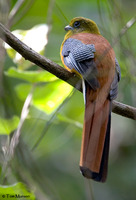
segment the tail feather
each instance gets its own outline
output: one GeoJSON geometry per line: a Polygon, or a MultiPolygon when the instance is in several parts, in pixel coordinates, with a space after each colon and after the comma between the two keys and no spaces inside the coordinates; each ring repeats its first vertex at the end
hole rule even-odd
{"type": "Polygon", "coordinates": [[[97,101],[95,102],[91,102],[88,97],[89,94],[87,90],[86,106],[85,111],[85,118],[83,132],[83,136],[81,149],[80,168],[83,175],[88,178],[91,178],[97,181],[102,181],[103,183],[106,179],[107,172],[108,158],[109,147],[110,131],[110,114],[109,116],[110,110],[110,102],[107,98],[104,103],[104,104],[97,103],[97,101]]]}

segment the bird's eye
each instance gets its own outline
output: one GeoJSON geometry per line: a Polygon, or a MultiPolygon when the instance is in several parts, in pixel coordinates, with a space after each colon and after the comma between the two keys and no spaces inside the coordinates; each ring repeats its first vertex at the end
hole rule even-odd
{"type": "Polygon", "coordinates": [[[77,22],[74,22],[74,27],[77,28],[80,26],[80,22],[79,21],[75,21],[77,22]]]}

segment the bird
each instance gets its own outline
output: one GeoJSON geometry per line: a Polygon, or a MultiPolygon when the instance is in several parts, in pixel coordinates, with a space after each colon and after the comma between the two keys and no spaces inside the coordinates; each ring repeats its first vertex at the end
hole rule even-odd
{"type": "Polygon", "coordinates": [[[78,75],[82,80],[82,85],[85,107],[84,119],[83,128],[81,148],[80,159],[80,170],[83,176],[89,179],[100,182],[105,182],[107,177],[108,165],[109,150],[110,138],[111,116],[111,105],[112,101],[117,97],[118,91],[118,83],[121,78],[121,73],[119,64],[117,60],[113,49],[108,41],[101,35],[98,27],[96,23],[92,20],[87,18],[81,17],[74,17],[70,22],[65,28],[66,34],[60,48],[60,52],[61,60],[65,68],[69,71],[78,75]]]}

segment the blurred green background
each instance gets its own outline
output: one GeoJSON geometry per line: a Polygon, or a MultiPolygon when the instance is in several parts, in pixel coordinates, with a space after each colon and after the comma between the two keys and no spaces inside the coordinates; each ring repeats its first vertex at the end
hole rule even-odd
{"type": "MultiPolygon", "coordinates": [[[[89,200],[93,199],[98,200],[136,200],[136,158],[135,154],[136,150],[136,122],[112,113],[111,142],[109,166],[109,171],[107,180],[104,184],[85,179],[79,172],[79,167],[80,149],[82,134],[82,128],[84,112],[84,107],[82,94],[74,89],[70,86],[52,75],[20,57],[16,52],[0,40],[0,167],[1,171],[0,184],[0,195],[3,193],[12,193],[27,194],[31,196],[25,199],[52,200],[89,200]],[[21,112],[26,98],[32,93],[32,99],[29,108],[29,112],[22,124],[20,134],[19,143],[12,158],[8,160],[7,149],[9,147],[10,141],[18,125],[22,120],[21,112]]],[[[136,23],[131,27],[122,35],[121,32],[126,23],[135,16],[136,0],[101,0],[70,0],[66,1],[62,0],[4,0],[0,0],[0,21],[12,31],[21,39],[38,52],[61,65],[59,50],[65,34],[64,27],[73,17],[80,16],[86,17],[95,21],[98,25],[102,35],[107,38],[114,48],[116,55],[121,67],[122,77],[119,87],[118,101],[136,107],[136,42],[136,23]]]]}

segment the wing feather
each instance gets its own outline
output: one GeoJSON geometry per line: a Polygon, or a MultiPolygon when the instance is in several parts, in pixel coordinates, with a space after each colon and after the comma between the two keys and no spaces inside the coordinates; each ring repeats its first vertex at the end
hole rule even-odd
{"type": "Polygon", "coordinates": [[[62,55],[64,59],[64,64],[72,70],[73,69],[74,69],[79,73],[80,73],[85,80],[86,80],[93,90],[96,90],[99,86],[99,84],[97,78],[96,79],[97,74],[97,70],[96,65],[94,61],[95,46],[93,44],[89,44],[87,45],[83,43],[79,40],[71,38],[70,38],[66,40],[63,46],[62,53],[62,55]]]}

